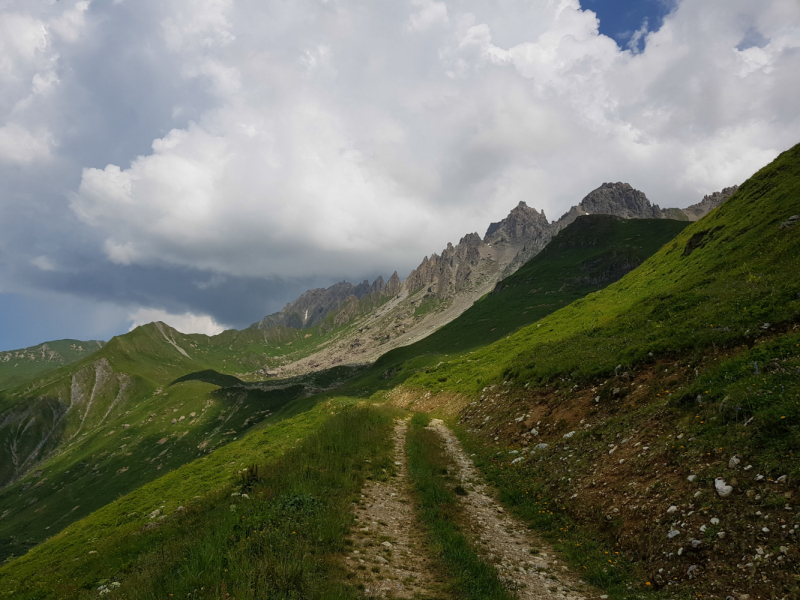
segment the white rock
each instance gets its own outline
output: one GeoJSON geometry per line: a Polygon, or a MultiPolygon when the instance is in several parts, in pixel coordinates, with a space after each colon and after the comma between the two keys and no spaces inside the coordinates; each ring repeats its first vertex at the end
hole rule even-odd
{"type": "Polygon", "coordinates": [[[765,527],[763,527],[762,530],[763,533],[768,533],[770,532],[769,528],[765,527]]]}
{"type": "Polygon", "coordinates": [[[715,478],[715,488],[720,498],[725,498],[731,495],[733,491],[733,487],[726,484],[722,478],[715,478]]]}
{"type": "Polygon", "coordinates": [[[729,461],[728,466],[728,468],[733,469],[734,469],[739,465],[741,461],[740,460],[737,456],[733,456],[729,461]]]}
{"type": "Polygon", "coordinates": [[[787,477],[786,475],[782,475],[776,479],[776,483],[782,484],[786,483],[787,477]]]}
{"type": "Polygon", "coordinates": [[[511,463],[512,465],[518,463],[519,463],[525,460],[525,457],[518,457],[511,461],[511,463]]]}
{"type": "Polygon", "coordinates": [[[697,548],[702,544],[701,540],[696,539],[692,539],[691,541],[692,547],[696,549],[697,548]]]}
{"type": "Polygon", "coordinates": [[[666,510],[667,514],[671,514],[677,512],[678,509],[677,506],[673,505],[666,510]]]}
{"type": "Polygon", "coordinates": [[[680,535],[680,531],[678,530],[672,529],[674,530],[670,530],[667,535],[668,539],[672,539],[680,535]]]}
{"type": "Polygon", "coordinates": [[[765,479],[764,475],[760,474],[759,473],[756,477],[756,481],[758,481],[759,482],[764,480],[765,479]]]}
{"type": "Polygon", "coordinates": [[[575,431],[571,431],[563,436],[564,439],[568,439],[572,437],[573,437],[576,432],[575,431]]]}
{"type": "Polygon", "coordinates": [[[382,542],[382,546],[383,546],[390,549],[393,547],[391,543],[387,541],[383,541],[385,542],[382,542]]]}
{"type": "Polygon", "coordinates": [[[753,468],[752,465],[749,464],[744,467],[744,471],[748,471],[752,469],[753,468]]]}
{"type": "Polygon", "coordinates": [[[717,533],[717,537],[720,539],[724,539],[726,536],[726,532],[722,531],[717,533]]]}
{"type": "Polygon", "coordinates": [[[530,432],[532,436],[538,436],[539,434],[538,430],[536,428],[532,428],[530,432]]]}
{"type": "Polygon", "coordinates": [[[691,483],[694,482],[697,478],[698,477],[694,474],[687,476],[687,480],[691,483]]]}
{"type": "Polygon", "coordinates": [[[535,446],[532,452],[532,453],[535,451],[547,449],[549,446],[549,444],[545,443],[540,443],[535,446]]]}
{"type": "Polygon", "coordinates": [[[720,522],[718,518],[711,518],[710,523],[713,525],[718,525],[720,522]]]}

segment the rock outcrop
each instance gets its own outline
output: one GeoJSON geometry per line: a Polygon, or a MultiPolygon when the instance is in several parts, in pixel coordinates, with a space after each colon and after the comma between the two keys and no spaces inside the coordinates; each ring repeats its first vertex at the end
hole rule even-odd
{"type": "Polygon", "coordinates": [[[738,186],[732,186],[706,196],[698,203],[690,206],[682,210],[690,221],[697,221],[709,212],[722,204],[738,190],[738,186]]]}
{"type": "Polygon", "coordinates": [[[579,204],[579,208],[586,214],[608,214],[628,219],[633,218],[649,218],[653,219],[666,218],[664,211],[651,203],[643,192],[637,190],[627,183],[616,182],[618,183],[604,183],[598,188],[589,193],[579,204]]]}

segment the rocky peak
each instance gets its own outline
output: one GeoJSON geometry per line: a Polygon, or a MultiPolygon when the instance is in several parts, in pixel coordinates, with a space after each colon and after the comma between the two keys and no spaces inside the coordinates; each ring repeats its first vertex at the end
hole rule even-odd
{"type": "Polygon", "coordinates": [[[628,183],[616,182],[618,183],[604,183],[598,188],[589,193],[579,204],[579,208],[587,214],[608,214],[624,218],[665,218],[664,212],[656,205],[652,205],[644,193],[634,188],[628,183]]]}
{"type": "Polygon", "coordinates": [[[546,234],[550,230],[550,225],[543,211],[541,213],[534,208],[528,207],[526,203],[521,201],[509,214],[506,218],[496,223],[492,223],[487,230],[484,241],[489,244],[519,244],[546,234]]]}

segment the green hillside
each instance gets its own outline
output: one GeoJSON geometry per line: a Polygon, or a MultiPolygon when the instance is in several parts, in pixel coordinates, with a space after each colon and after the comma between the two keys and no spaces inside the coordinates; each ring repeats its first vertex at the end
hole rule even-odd
{"type": "Polygon", "coordinates": [[[238,437],[251,426],[268,418],[294,399],[331,385],[351,372],[343,368],[313,375],[301,380],[246,383],[233,376],[208,369],[207,355],[196,350],[198,336],[186,336],[162,324],[151,324],[115,338],[95,354],[0,394],[0,481],[4,486],[0,494],[0,558],[19,554],[110,501],[194,459],[209,454],[238,437]]]}
{"type": "Polygon", "coordinates": [[[443,363],[437,370],[411,377],[408,384],[473,393],[491,382],[510,380],[532,384],[545,383],[557,377],[586,378],[613,372],[617,364],[625,366],[666,354],[753,344],[760,337],[791,329],[800,319],[800,230],[797,226],[781,228],[781,223],[800,211],[800,146],[795,146],[751,178],[723,205],[686,229],[633,272],[603,290],[579,300],[506,338],[475,352],[472,356],[443,363]]]}
{"type": "Polygon", "coordinates": [[[0,390],[16,386],[26,380],[41,376],[55,369],[75,362],[102,348],[105,342],[99,341],[83,341],[67,339],[48,342],[23,349],[0,352],[0,390]]]}
{"type": "Polygon", "coordinates": [[[580,217],[562,231],[538,254],[511,276],[499,282],[494,291],[481,299],[459,317],[419,342],[389,352],[378,361],[377,366],[399,363],[408,358],[422,355],[459,353],[487,345],[617,280],[640,264],[685,228],[688,223],[664,219],[623,219],[608,215],[590,215],[580,217]]]}

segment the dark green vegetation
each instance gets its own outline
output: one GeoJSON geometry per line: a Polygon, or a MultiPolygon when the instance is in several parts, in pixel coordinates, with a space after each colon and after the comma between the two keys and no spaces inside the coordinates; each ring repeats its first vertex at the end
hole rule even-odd
{"type": "Polygon", "coordinates": [[[18,385],[26,380],[41,376],[59,367],[73,363],[101,348],[105,342],[97,341],[83,341],[66,339],[48,342],[35,346],[23,349],[0,352],[0,390],[18,385]]]}
{"type": "Polygon", "coordinates": [[[413,417],[408,435],[407,449],[410,479],[417,497],[419,519],[427,531],[432,554],[444,564],[452,584],[454,597],[478,600],[511,600],[515,597],[506,590],[499,580],[497,570],[483,561],[461,531],[458,522],[464,520],[455,491],[455,481],[447,474],[453,471],[454,466],[444,450],[441,437],[433,431],[425,429],[429,419],[420,413],[413,417]]]}
{"type": "Polygon", "coordinates": [[[608,215],[589,215],[581,217],[554,237],[548,246],[511,276],[499,282],[494,291],[478,301],[458,318],[419,342],[390,352],[381,359],[380,363],[431,353],[444,354],[463,352],[487,345],[571,303],[616,281],[639,265],[686,227],[687,223],[673,220],[632,219],[626,220],[608,215]]]}

